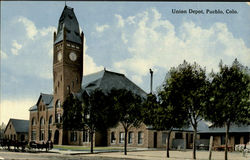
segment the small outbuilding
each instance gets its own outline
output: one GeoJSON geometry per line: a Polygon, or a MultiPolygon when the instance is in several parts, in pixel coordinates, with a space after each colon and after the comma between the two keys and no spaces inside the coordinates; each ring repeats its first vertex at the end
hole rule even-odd
{"type": "Polygon", "coordinates": [[[5,139],[21,141],[28,141],[29,124],[29,120],[15,119],[13,119],[11,118],[8,123],[5,129],[4,134],[5,139]]]}

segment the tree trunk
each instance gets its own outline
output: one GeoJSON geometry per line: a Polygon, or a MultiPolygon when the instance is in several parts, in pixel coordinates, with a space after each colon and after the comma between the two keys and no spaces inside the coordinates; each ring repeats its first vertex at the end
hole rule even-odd
{"type": "Polygon", "coordinates": [[[125,133],[124,146],[124,155],[127,155],[127,137],[128,129],[127,128],[123,128],[125,129],[125,133]]]}
{"type": "Polygon", "coordinates": [[[170,138],[171,132],[173,130],[168,131],[170,132],[167,132],[166,144],[167,158],[169,158],[170,157],[169,152],[169,148],[170,138]]]}
{"type": "Polygon", "coordinates": [[[193,159],[196,159],[196,145],[197,131],[197,126],[198,125],[194,126],[194,130],[193,139],[193,159]]]}
{"type": "Polygon", "coordinates": [[[92,131],[90,131],[90,135],[91,145],[91,153],[93,153],[93,136],[94,132],[92,131]]]}
{"type": "Polygon", "coordinates": [[[210,136],[210,140],[209,149],[209,160],[211,160],[212,156],[212,152],[213,140],[213,136],[210,136]]]}
{"type": "Polygon", "coordinates": [[[228,122],[224,125],[226,125],[226,132],[225,145],[225,160],[228,160],[228,153],[227,155],[228,151],[228,145],[229,131],[230,123],[228,122]]]}

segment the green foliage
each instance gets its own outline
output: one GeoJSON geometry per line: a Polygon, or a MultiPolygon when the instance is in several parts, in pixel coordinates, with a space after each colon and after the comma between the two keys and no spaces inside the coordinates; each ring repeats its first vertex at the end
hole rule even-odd
{"type": "Polygon", "coordinates": [[[207,92],[209,84],[209,82],[206,76],[206,71],[200,67],[197,63],[191,64],[190,64],[185,61],[176,68],[172,68],[170,71],[171,78],[170,78],[164,88],[169,87],[169,90],[173,93],[170,95],[171,103],[174,105],[178,105],[184,107],[188,115],[189,120],[191,124],[192,124],[194,128],[197,127],[197,124],[203,115],[204,113],[205,107],[208,101],[207,92]]]}
{"type": "Polygon", "coordinates": [[[207,113],[208,117],[214,124],[214,126],[218,126],[220,127],[225,125],[225,123],[231,123],[242,124],[246,123],[250,124],[250,119],[249,115],[250,107],[250,82],[249,73],[247,68],[243,66],[236,59],[231,66],[223,65],[222,60],[219,66],[220,70],[217,74],[211,73],[212,79],[210,90],[210,104],[207,108],[207,113]]]}
{"type": "Polygon", "coordinates": [[[117,90],[111,90],[111,93],[110,91],[109,95],[111,98],[111,103],[114,104],[114,109],[118,112],[116,112],[119,118],[119,122],[121,122],[125,128],[126,127],[128,129],[132,126],[137,127],[141,124],[142,114],[141,116],[142,106],[142,98],[139,96],[135,94],[130,91],[124,89],[121,89],[117,90]]]}
{"type": "Polygon", "coordinates": [[[139,96],[135,94],[130,91],[124,89],[121,89],[117,90],[111,90],[111,92],[109,94],[110,98],[115,110],[117,111],[116,114],[119,118],[118,120],[122,125],[124,129],[125,134],[124,151],[125,156],[127,153],[127,134],[129,130],[132,126],[135,127],[139,127],[142,121],[142,98],[139,96]]]}
{"type": "Polygon", "coordinates": [[[62,118],[63,124],[63,128],[67,130],[82,130],[84,129],[83,112],[82,105],[81,101],[76,98],[71,94],[70,94],[64,102],[63,105],[63,110],[64,110],[62,118]]]}
{"type": "Polygon", "coordinates": [[[205,69],[201,68],[197,63],[191,64],[190,64],[185,61],[176,68],[171,68],[170,73],[171,77],[167,82],[165,88],[169,86],[169,90],[168,92],[172,91],[172,94],[170,94],[171,104],[174,106],[182,106],[185,111],[188,118],[189,123],[192,125],[194,131],[193,144],[193,159],[196,159],[196,146],[195,141],[196,143],[197,130],[198,124],[205,112],[205,108],[208,103],[208,90],[209,82],[206,76],[206,72],[205,69]]]}
{"type": "Polygon", "coordinates": [[[118,120],[118,116],[117,116],[115,108],[113,107],[113,103],[110,97],[111,96],[106,95],[100,90],[95,90],[90,96],[85,93],[84,95],[83,93],[83,103],[84,121],[85,125],[89,127],[88,128],[94,131],[103,131],[107,130],[107,128],[113,127],[117,124],[118,120]]]}

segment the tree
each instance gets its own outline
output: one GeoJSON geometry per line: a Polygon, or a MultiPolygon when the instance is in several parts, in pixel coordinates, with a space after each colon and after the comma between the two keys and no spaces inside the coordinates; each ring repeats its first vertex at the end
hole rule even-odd
{"type": "Polygon", "coordinates": [[[250,85],[250,81],[249,76],[246,71],[249,70],[243,66],[235,59],[232,66],[223,65],[222,60],[219,65],[220,69],[219,73],[211,73],[212,79],[210,90],[210,104],[207,109],[207,115],[209,119],[213,122],[214,126],[220,127],[225,126],[226,130],[225,149],[225,160],[227,160],[228,142],[229,133],[230,125],[234,123],[240,125],[240,124],[249,123],[250,96],[250,91],[249,89],[250,85]]]}
{"type": "Polygon", "coordinates": [[[191,64],[190,64],[185,61],[177,67],[171,68],[170,73],[171,76],[170,81],[171,86],[173,90],[170,92],[173,92],[173,101],[184,108],[188,117],[189,124],[191,124],[193,128],[194,132],[193,137],[193,159],[196,159],[196,148],[197,130],[198,124],[201,119],[202,121],[202,117],[204,113],[205,107],[208,101],[207,95],[208,85],[209,87],[209,82],[207,79],[205,69],[201,68],[197,63],[191,64]]]}
{"type": "Polygon", "coordinates": [[[142,121],[142,113],[141,115],[142,107],[142,98],[139,96],[135,94],[130,91],[124,89],[121,89],[117,90],[111,90],[111,93],[110,91],[109,95],[112,99],[114,106],[115,110],[118,111],[117,114],[119,118],[119,121],[122,125],[124,129],[125,135],[124,150],[124,154],[127,155],[127,134],[131,127],[139,127],[142,121]]]}
{"type": "Polygon", "coordinates": [[[112,127],[116,125],[118,121],[118,116],[116,116],[111,99],[105,94],[100,90],[95,90],[89,94],[88,95],[85,91],[79,98],[73,96],[72,94],[67,98],[63,104],[64,113],[63,116],[63,125],[64,129],[69,130],[73,130],[82,131],[84,130],[89,132],[90,137],[91,149],[91,153],[93,153],[93,137],[95,132],[98,131],[103,131],[110,127],[112,127]]]}
{"type": "Polygon", "coordinates": [[[89,131],[90,135],[91,147],[91,153],[93,153],[93,136],[96,131],[106,131],[108,128],[113,127],[118,123],[118,118],[119,118],[113,105],[111,98],[100,90],[94,90],[89,96],[86,92],[82,95],[83,97],[83,109],[84,115],[83,117],[85,126],[86,126],[89,131]]]}
{"type": "Polygon", "coordinates": [[[74,94],[70,94],[66,99],[63,104],[62,106],[64,111],[63,112],[62,120],[63,124],[63,129],[68,130],[70,130],[81,131],[85,129],[84,124],[83,117],[83,113],[82,102],[77,98],[72,95],[74,94]]]}
{"type": "Polygon", "coordinates": [[[158,97],[157,99],[156,95],[150,94],[148,95],[147,99],[144,104],[144,113],[143,111],[144,117],[144,123],[148,125],[152,125],[154,129],[159,130],[167,130],[166,146],[167,156],[169,159],[169,147],[170,135],[174,127],[175,128],[181,128],[188,125],[187,116],[185,109],[176,101],[175,94],[177,93],[172,82],[171,76],[169,79],[167,79],[162,89],[158,91],[158,97]]]}

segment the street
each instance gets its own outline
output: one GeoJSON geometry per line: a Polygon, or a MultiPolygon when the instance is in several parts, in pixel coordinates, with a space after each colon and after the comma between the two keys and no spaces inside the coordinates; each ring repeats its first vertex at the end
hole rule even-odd
{"type": "MultiPolygon", "coordinates": [[[[12,159],[17,160],[183,160],[192,159],[192,150],[174,151],[170,151],[170,158],[166,159],[166,151],[160,150],[137,151],[129,151],[127,156],[122,152],[104,152],[96,153],[92,154],[81,151],[75,152],[69,150],[65,151],[53,150],[49,152],[42,151],[42,152],[35,151],[31,152],[15,152],[14,150],[10,151],[0,149],[0,160],[5,159],[3,160],[8,160],[12,159]]],[[[244,158],[242,152],[228,152],[228,160],[250,160],[250,156],[249,152],[244,158]]],[[[224,160],[224,151],[212,151],[212,160],[224,160]]],[[[207,160],[209,152],[207,151],[197,151],[197,160],[207,160]]]]}

